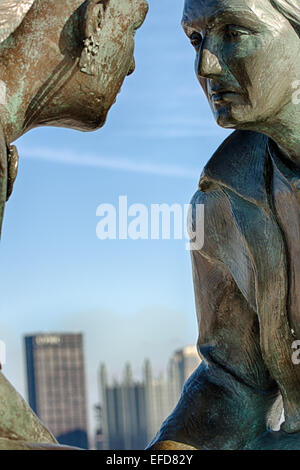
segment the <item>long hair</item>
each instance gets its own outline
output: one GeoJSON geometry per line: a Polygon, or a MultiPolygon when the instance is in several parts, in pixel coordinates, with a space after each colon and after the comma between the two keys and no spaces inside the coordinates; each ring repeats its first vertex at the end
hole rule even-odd
{"type": "Polygon", "coordinates": [[[4,41],[17,29],[32,6],[36,0],[0,0],[0,44],[4,41]]]}
{"type": "Polygon", "coordinates": [[[271,0],[271,4],[290,21],[293,26],[300,37],[300,0],[271,0]]]}

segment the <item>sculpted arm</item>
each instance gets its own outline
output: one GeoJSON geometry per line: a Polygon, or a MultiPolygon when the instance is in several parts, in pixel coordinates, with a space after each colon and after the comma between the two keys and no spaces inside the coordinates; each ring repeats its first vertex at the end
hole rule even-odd
{"type": "MultiPolygon", "coordinates": [[[[202,250],[192,252],[193,272],[199,330],[199,339],[198,344],[203,362],[187,382],[177,407],[165,422],[152,444],[154,449],[164,448],[166,441],[174,441],[189,445],[199,449],[236,449],[245,447],[249,442],[266,431],[272,408],[278,396],[278,387],[269,374],[262,359],[259,341],[259,328],[257,314],[243,295],[227,266],[218,259],[219,253],[224,250],[221,236],[216,240],[218,224],[226,231],[226,226],[231,228],[231,232],[235,230],[222,193],[215,190],[209,197],[198,194],[206,209],[205,244],[202,250]]],[[[234,250],[239,242],[239,232],[232,233],[236,240],[234,250]]],[[[279,418],[280,410],[276,416],[272,417],[275,421],[279,418]]]]}

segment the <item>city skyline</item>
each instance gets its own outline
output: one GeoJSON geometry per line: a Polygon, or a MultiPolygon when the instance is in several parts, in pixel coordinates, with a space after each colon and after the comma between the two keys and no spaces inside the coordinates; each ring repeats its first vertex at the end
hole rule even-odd
{"type": "Polygon", "coordinates": [[[109,374],[109,364],[100,363],[97,375],[99,403],[93,403],[89,411],[86,399],[90,386],[85,377],[85,342],[82,334],[73,332],[64,333],[54,331],[46,333],[38,332],[24,336],[26,366],[27,400],[33,410],[61,444],[84,448],[103,450],[108,449],[143,449],[150,443],[164,420],[171,412],[177,404],[185,382],[201,362],[196,346],[187,345],[178,350],[173,351],[171,356],[167,358],[167,367],[157,375],[153,372],[151,358],[144,358],[140,378],[135,377],[130,362],[122,363],[122,375],[118,378],[109,374]],[[87,414],[93,410],[99,415],[95,420],[97,426],[88,434],[87,414]]]}
{"type": "Polygon", "coordinates": [[[134,375],[130,363],[125,363],[122,378],[118,379],[109,377],[108,370],[105,363],[100,364],[99,377],[99,394],[100,402],[98,406],[99,416],[99,426],[96,433],[96,448],[100,450],[116,450],[145,449],[156,435],[165,419],[169,416],[177,404],[183,389],[184,384],[201,362],[196,346],[188,345],[181,349],[174,351],[172,355],[168,360],[168,365],[165,371],[156,376],[153,372],[150,358],[144,359],[142,371],[142,379],[138,380],[134,375]]]}

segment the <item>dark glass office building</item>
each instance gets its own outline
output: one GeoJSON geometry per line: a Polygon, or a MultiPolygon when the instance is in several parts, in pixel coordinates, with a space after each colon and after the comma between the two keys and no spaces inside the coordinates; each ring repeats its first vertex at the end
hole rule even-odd
{"type": "Polygon", "coordinates": [[[81,334],[39,334],[25,337],[28,395],[30,405],[35,412],[57,439],[59,443],[78,447],[88,449],[87,417],[83,344],[83,338],[81,334]]]}

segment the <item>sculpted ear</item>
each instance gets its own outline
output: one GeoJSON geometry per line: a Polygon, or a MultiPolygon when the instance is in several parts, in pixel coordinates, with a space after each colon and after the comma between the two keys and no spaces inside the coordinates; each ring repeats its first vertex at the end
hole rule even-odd
{"type": "Polygon", "coordinates": [[[91,75],[95,75],[96,69],[95,67],[96,63],[96,56],[98,55],[100,46],[100,36],[101,24],[104,19],[106,7],[110,0],[86,0],[85,9],[82,27],[83,25],[84,47],[81,56],[79,65],[82,72],[91,75]]]}
{"type": "Polygon", "coordinates": [[[88,0],[87,3],[84,18],[84,25],[83,25],[85,37],[87,38],[93,35],[97,34],[97,33],[101,26],[101,22],[103,19],[107,5],[109,2],[109,0],[88,0]]]}

